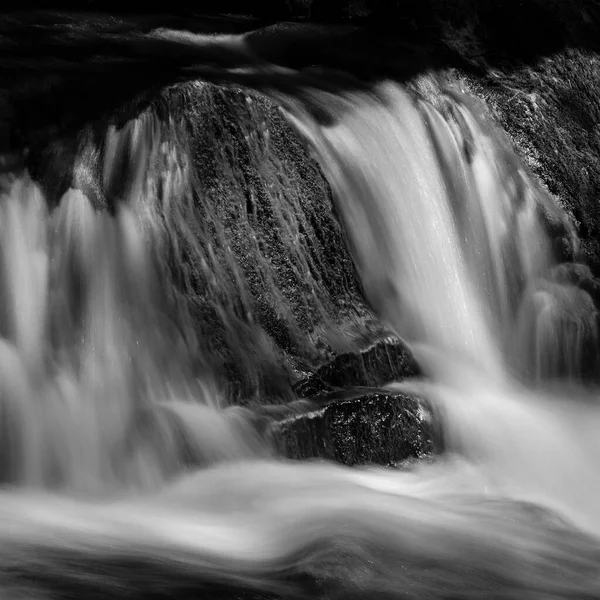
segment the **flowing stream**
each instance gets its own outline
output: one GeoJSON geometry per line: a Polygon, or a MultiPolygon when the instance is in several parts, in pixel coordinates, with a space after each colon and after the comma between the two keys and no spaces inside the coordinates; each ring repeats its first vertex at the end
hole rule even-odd
{"type": "Polygon", "coordinates": [[[583,373],[597,365],[596,308],[588,293],[574,285],[569,274],[586,268],[565,262],[553,251],[557,234],[568,245],[577,243],[566,215],[532,177],[472,99],[456,91],[414,90],[385,82],[370,91],[325,91],[307,86],[300,95],[269,84],[268,92],[279,102],[319,162],[334,191],[336,205],[367,298],[381,317],[412,349],[427,378],[395,384],[396,389],[424,395],[435,407],[449,450],[435,462],[400,471],[278,460],[253,427],[250,411],[229,407],[207,369],[197,371],[201,347],[164,257],[177,261],[184,246],[195,251],[186,231],[192,162],[146,113],[134,120],[126,134],[110,129],[102,165],[102,186],[119,190],[120,201],[113,214],[97,212],[76,183],[51,211],[39,187],[25,176],[5,182],[0,201],[0,418],[3,490],[0,494],[0,584],[3,598],[184,598],[207,586],[241,588],[258,597],[389,598],[597,598],[600,594],[600,472],[600,414],[595,392],[580,385],[583,373]],[[137,166],[123,175],[122,164],[128,159],[137,166]]]}

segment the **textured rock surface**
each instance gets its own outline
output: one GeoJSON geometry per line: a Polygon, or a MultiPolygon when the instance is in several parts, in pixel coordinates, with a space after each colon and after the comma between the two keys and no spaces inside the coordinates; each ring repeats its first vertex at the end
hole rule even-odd
{"type": "Polygon", "coordinates": [[[424,458],[439,449],[440,440],[436,433],[432,415],[422,401],[407,396],[379,394],[362,395],[352,399],[333,402],[323,409],[295,418],[290,418],[275,424],[272,433],[276,446],[282,454],[295,459],[319,458],[337,461],[345,465],[374,464],[393,465],[410,458],[424,458]]]}
{"type": "MultiPolygon", "coordinates": [[[[231,399],[241,402],[256,400],[262,403],[292,399],[291,385],[338,354],[364,348],[382,329],[364,303],[324,176],[278,108],[265,97],[239,89],[220,88],[208,83],[185,83],[168,89],[145,111],[136,128],[124,128],[125,141],[138,129],[165,148],[158,165],[150,165],[162,186],[167,185],[173,168],[189,175],[193,203],[191,211],[174,211],[173,220],[191,231],[191,240],[172,262],[173,280],[187,297],[207,359],[219,373],[231,399]]],[[[62,138],[30,153],[29,167],[45,189],[51,205],[55,205],[71,184],[81,188],[99,209],[113,210],[142,157],[125,153],[118,160],[118,184],[107,187],[103,180],[102,158],[107,151],[107,125],[101,122],[81,131],[77,136],[62,138]]]]}
{"type": "Polygon", "coordinates": [[[482,97],[498,121],[510,135],[520,153],[529,166],[572,217],[582,242],[579,259],[588,263],[597,276],[600,272],[600,147],[600,105],[598,98],[600,91],[600,55],[576,49],[570,49],[552,57],[544,58],[532,66],[523,66],[515,70],[495,69],[478,78],[465,78],[467,88],[482,97]]]}
{"type": "Polygon", "coordinates": [[[420,375],[420,370],[413,357],[401,343],[392,339],[378,342],[366,349],[359,352],[346,353],[337,355],[332,361],[321,367],[312,375],[305,379],[295,386],[295,390],[300,398],[313,398],[317,396],[325,396],[330,392],[348,387],[377,387],[399,380],[420,375]]]}
{"type": "MultiPolygon", "coordinates": [[[[274,105],[261,96],[207,86],[185,88],[181,113],[189,119],[191,150],[199,182],[198,221],[211,224],[213,245],[222,269],[213,282],[199,275],[194,302],[204,337],[227,349],[228,376],[242,380],[241,397],[284,397],[290,383],[338,353],[355,349],[367,331],[364,326],[371,318],[362,300],[352,264],[347,253],[341,229],[332,208],[329,188],[316,164],[311,160],[297,137],[274,105]]],[[[202,229],[199,233],[200,241],[206,245],[202,229]]]]}

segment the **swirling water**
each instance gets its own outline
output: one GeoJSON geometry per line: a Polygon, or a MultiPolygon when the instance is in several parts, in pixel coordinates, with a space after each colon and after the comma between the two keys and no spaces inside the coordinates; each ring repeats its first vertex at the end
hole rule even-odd
{"type": "MultiPolygon", "coordinates": [[[[593,300],[564,274],[582,267],[558,263],[547,226],[567,244],[576,245],[568,220],[468,99],[457,93],[418,93],[389,82],[368,93],[304,89],[301,95],[271,90],[316,156],[331,185],[356,267],[370,304],[414,351],[428,379],[396,384],[397,388],[425,395],[436,406],[449,451],[433,464],[418,465],[409,471],[346,468],[333,464],[294,463],[273,459],[244,412],[226,408],[208,372],[199,377],[192,363],[200,345],[163,260],[167,240],[186,238],[183,219],[190,162],[142,134],[155,125],[139,118],[128,152],[141,167],[130,176],[114,215],[96,213],[85,193],[72,188],[50,212],[39,188],[25,177],[8,182],[0,200],[2,304],[0,364],[4,490],[0,495],[0,583],[5,598],[116,597],[190,597],[209,583],[285,597],[368,598],[596,598],[600,592],[599,443],[595,440],[600,418],[592,392],[575,387],[586,365],[596,362],[596,313],[593,300]],[[568,388],[551,387],[552,378],[571,384],[568,388]],[[314,107],[329,118],[315,119],[314,107]]],[[[118,134],[110,131],[103,171],[104,185],[111,186],[125,157],[118,134]]]]}

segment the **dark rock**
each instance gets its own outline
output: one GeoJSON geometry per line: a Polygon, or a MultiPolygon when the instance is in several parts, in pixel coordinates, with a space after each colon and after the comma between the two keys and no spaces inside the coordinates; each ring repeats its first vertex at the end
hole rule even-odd
{"type": "MultiPolygon", "coordinates": [[[[259,94],[196,82],[167,88],[148,108],[139,124],[144,132],[158,131],[169,152],[151,167],[159,185],[174,163],[190,165],[192,203],[188,209],[179,198],[180,206],[170,218],[181,237],[172,243],[186,250],[159,258],[168,262],[173,285],[186,297],[206,359],[227,387],[229,398],[242,403],[258,399],[261,403],[294,399],[292,384],[304,373],[311,372],[340,352],[352,351],[371,341],[369,323],[376,320],[365,304],[332,202],[330,189],[319,167],[310,157],[299,138],[274,103],[259,94]]],[[[32,150],[28,159],[29,169],[45,190],[51,206],[55,206],[65,191],[73,185],[82,189],[98,209],[113,210],[143,158],[127,152],[120,158],[114,185],[107,186],[101,174],[108,124],[102,121],[79,132],[32,150]]],[[[126,118],[122,124],[125,137],[128,131],[126,118]]]]}
{"type": "Polygon", "coordinates": [[[402,395],[391,395],[377,393],[329,404],[324,408],[280,421],[272,425],[271,431],[275,445],[282,454],[290,458],[299,459],[319,458],[336,461],[346,465],[374,464],[394,465],[406,460],[425,457],[439,450],[440,442],[432,414],[422,400],[402,395]]]}
{"type": "Polygon", "coordinates": [[[337,356],[329,363],[321,367],[312,375],[295,386],[295,391],[299,397],[309,398],[325,394],[333,390],[351,387],[378,387],[402,379],[420,375],[420,369],[411,354],[400,341],[391,339],[377,342],[367,349],[357,353],[344,353],[337,356]]]}
{"type": "Polygon", "coordinates": [[[341,227],[333,210],[330,189],[321,172],[275,104],[260,95],[208,85],[184,84],[162,96],[153,107],[174,120],[183,119],[197,183],[193,228],[202,256],[191,254],[184,268],[191,274],[191,285],[185,291],[191,302],[204,342],[222,357],[230,390],[237,399],[258,398],[262,402],[292,398],[291,385],[301,373],[315,368],[341,351],[355,348],[354,337],[362,334],[370,314],[362,299],[355,271],[344,241],[341,227]],[[202,257],[210,269],[198,268],[202,257]]]}

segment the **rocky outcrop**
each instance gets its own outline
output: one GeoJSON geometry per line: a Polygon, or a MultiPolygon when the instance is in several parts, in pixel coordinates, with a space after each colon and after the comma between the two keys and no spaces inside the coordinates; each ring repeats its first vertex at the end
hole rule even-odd
{"type": "Polygon", "coordinates": [[[215,266],[204,275],[193,264],[194,256],[188,268],[199,274],[192,289],[194,310],[204,339],[223,355],[228,383],[239,381],[238,398],[256,398],[261,402],[289,397],[291,383],[340,352],[355,350],[369,333],[369,324],[373,319],[362,299],[353,266],[347,252],[341,228],[333,211],[329,188],[316,164],[310,159],[301,143],[276,106],[264,97],[239,90],[228,90],[209,85],[192,85],[173,91],[179,98],[168,97],[160,100],[169,114],[178,113],[188,120],[190,149],[198,183],[197,222],[203,224],[197,231],[198,240],[210,255],[206,238],[210,237],[215,266]]]}
{"type": "Polygon", "coordinates": [[[272,426],[271,433],[276,447],[283,455],[296,459],[318,458],[336,461],[348,465],[379,464],[393,466],[408,460],[424,458],[439,450],[442,444],[431,413],[424,401],[401,395],[390,395],[383,393],[374,393],[332,402],[324,408],[279,421],[272,426]]]}
{"type": "Polygon", "coordinates": [[[295,397],[291,386],[340,353],[357,351],[372,342],[383,330],[363,300],[342,231],[331,202],[330,189],[321,172],[275,104],[263,96],[245,90],[223,88],[195,81],[167,89],[135,120],[125,122],[121,133],[114,133],[104,121],[83,129],[77,136],[66,136],[31,152],[28,161],[30,171],[42,185],[51,205],[55,205],[70,185],[81,188],[99,210],[114,210],[127,190],[127,183],[139,169],[151,169],[159,190],[168,189],[170,178],[183,176],[193,200],[188,209],[179,197],[181,207],[170,216],[178,235],[185,229],[185,240],[171,240],[185,249],[168,260],[173,283],[187,299],[205,357],[235,402],[280,402],[295,397]],[[133,134],[140,144],[156,144],[157,156],[146,166],[144,155],[125,151],[114,159],[114,184],[105,183],[103,161],[110,143],[119,148],[134,148],[133,134]]]}

